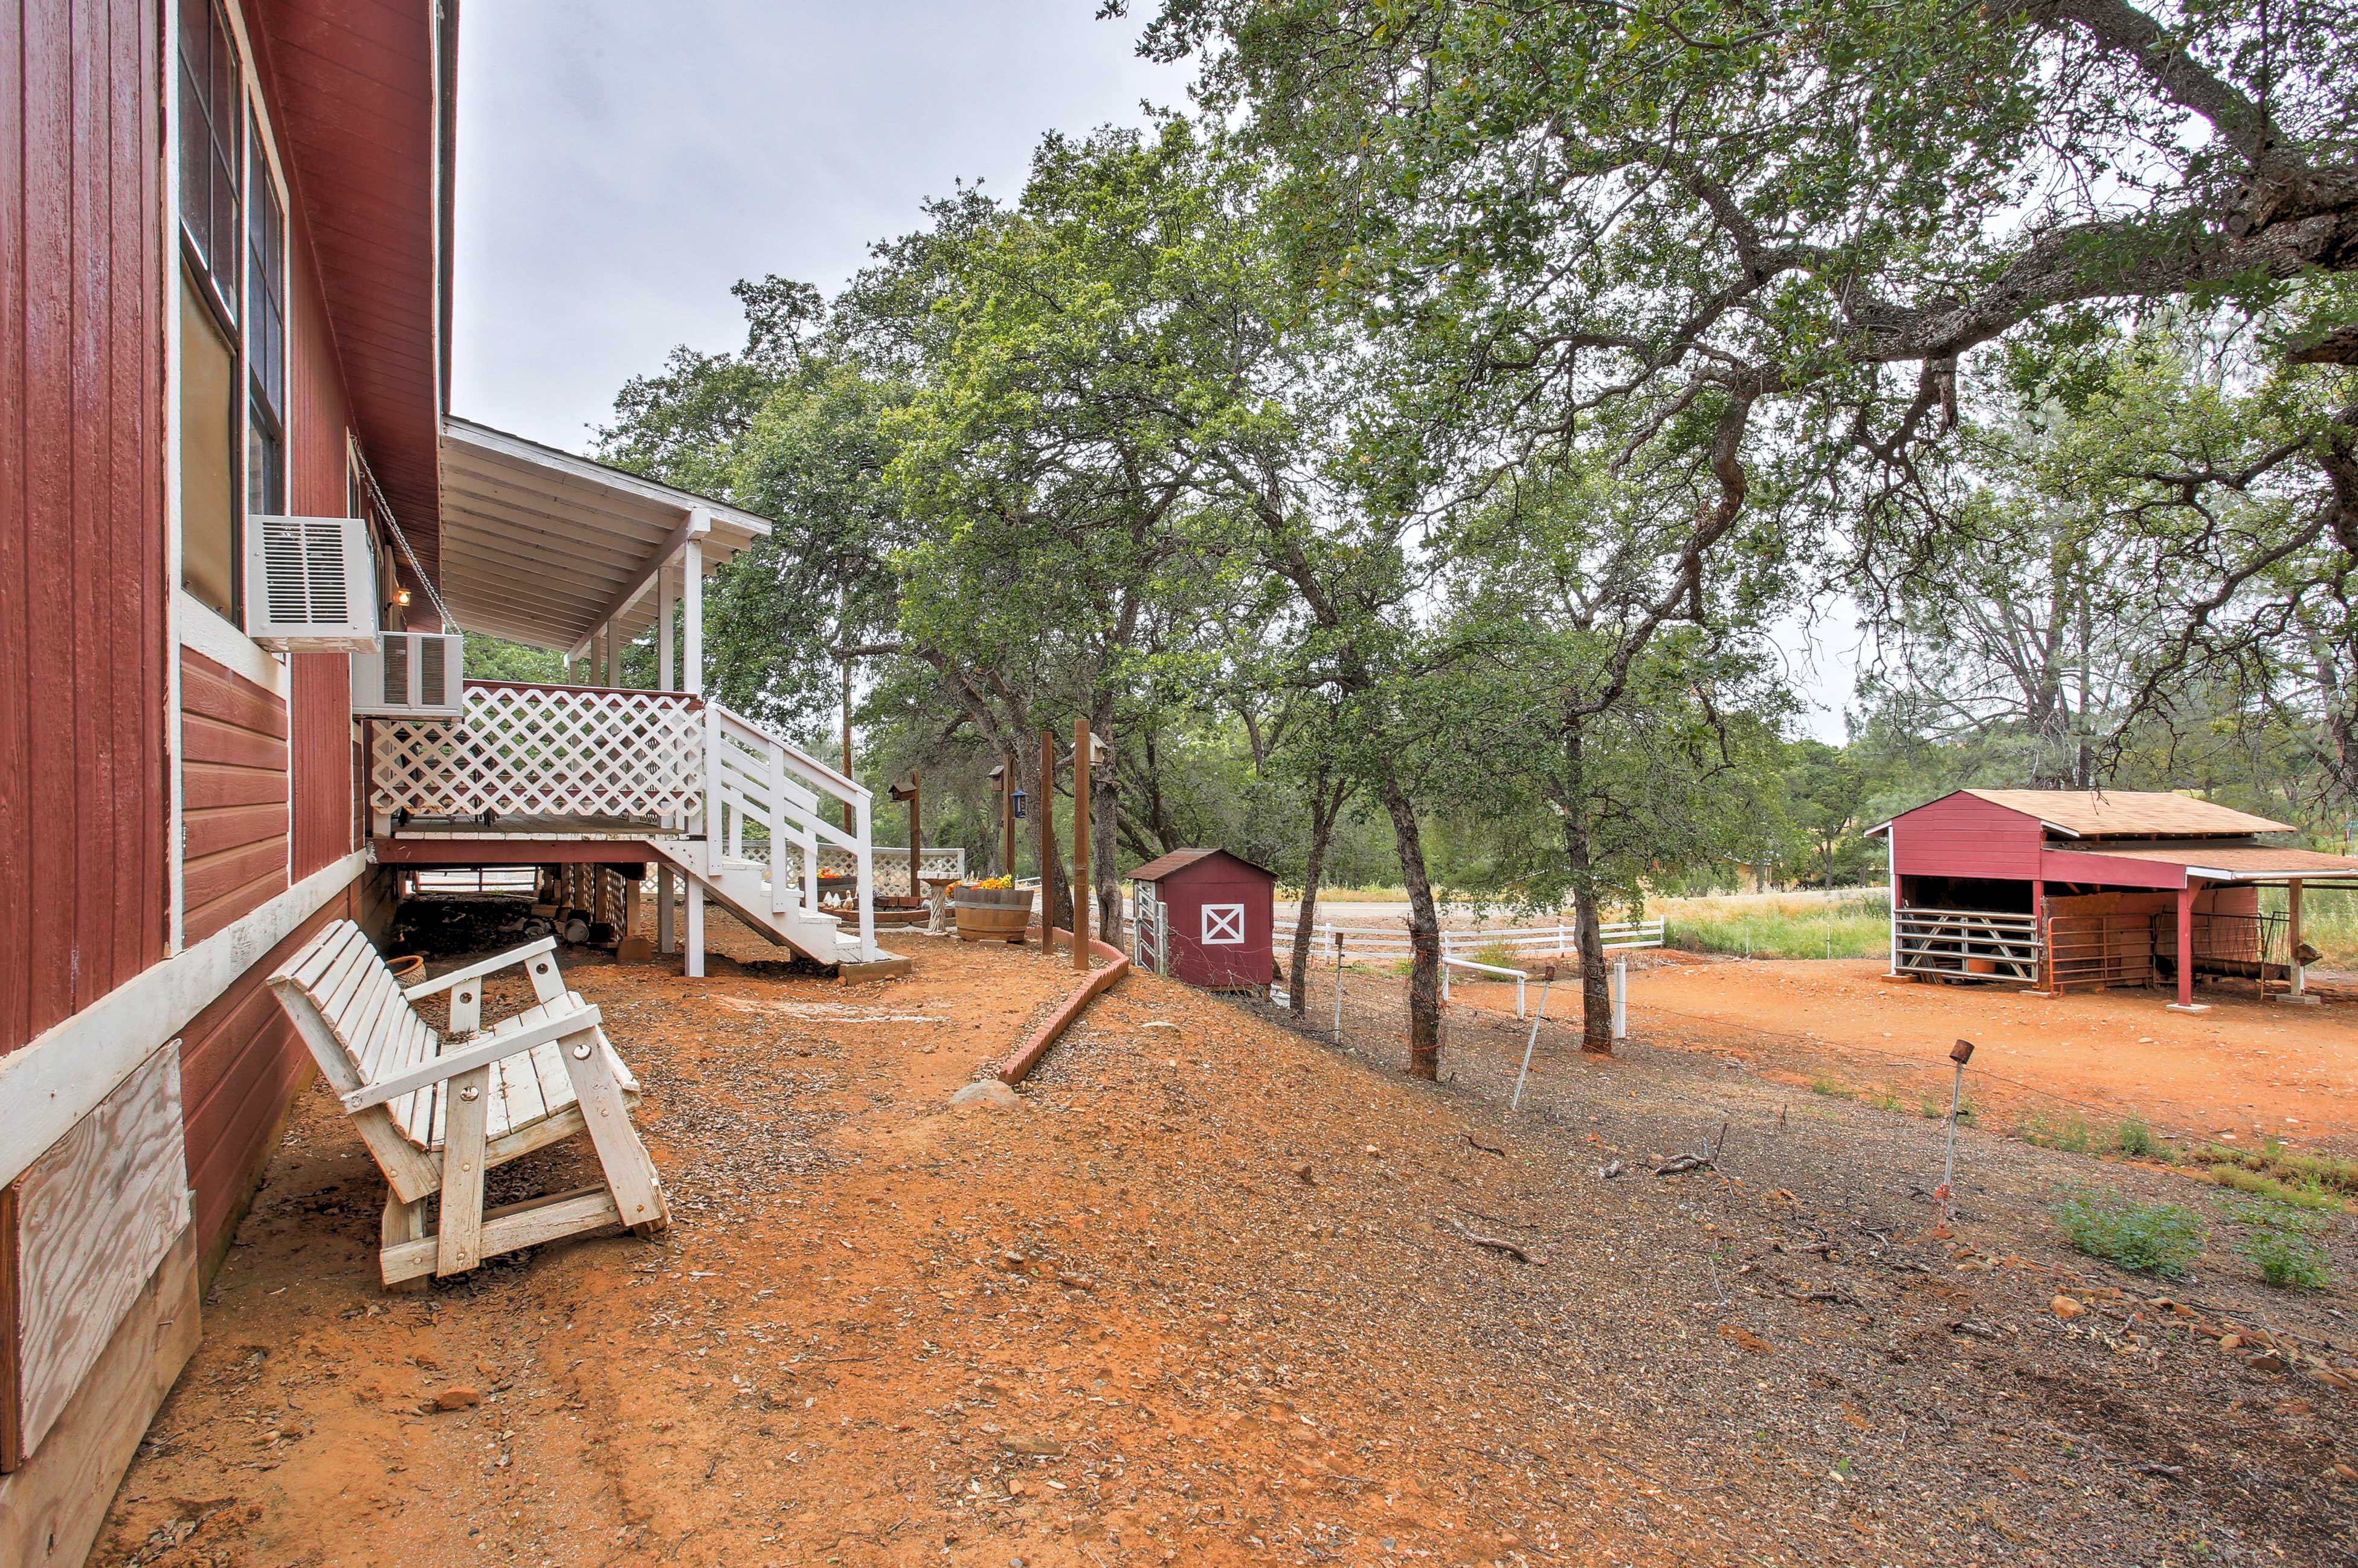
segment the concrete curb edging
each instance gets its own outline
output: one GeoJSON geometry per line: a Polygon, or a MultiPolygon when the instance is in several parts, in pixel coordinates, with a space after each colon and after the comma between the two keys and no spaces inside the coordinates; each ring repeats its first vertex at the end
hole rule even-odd
{"type": "MultiPolygon", "coordinates": [[[[1092,939],[1089,944],[1092,953],[1109,960],[1106,967],[1090,973],[1001,1066],[996,1075],[999,1080],[1011,1087],[1021,1082],[1040,1062],[1056,1040],[1090,1001],[1126,974],[1130,967],[1129,957],[1107,944],[1092,939]]],[[[1054,934],[1069,947],[1071,934],[1059,928],[1054,934]]],[[[1027,940],[1038,937],[1040,926],[1027,927],[1027,940]]]]}

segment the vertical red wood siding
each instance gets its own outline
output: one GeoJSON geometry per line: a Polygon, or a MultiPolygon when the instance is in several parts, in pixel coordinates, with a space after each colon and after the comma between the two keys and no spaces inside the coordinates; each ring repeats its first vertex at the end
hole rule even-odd
{"type": "Polygon", "coordinates": [[[1901,875],[1930,875],[2029,881],[2039,877],[2044,831],[2038,819],[1959,792],[1898,816],[1891,829],[1895,871],[1901,875]]]}
{"type": "MultiPolygon", "coordinates": [[[[290,243],[295,264],[290,274],[288,396],[289,508],[298,515],[344,515],[348,506],[347,432],[351,413],[333,330],[314,266],[308,218],[298,203],[290,211],[290,243]]],[[[290,655],[293,877],[298,881],[358,848],[352,824],[353,727],[350,708],[349,660],[341,653],[290,655]]]]}
{"type": "Polygon", "coordinates": [[[1275,975],[1274,877],[1220,851],[1165,874],[1158,882],[1158,895],[1166,907],[1169,974],[1174,978],[1203,988],[1268,985],[1275,975]],[[1206,904],[1240,904],[1244,905],[1243,943],[1210,945],[1202,941],[1206,904]]]}
{"type": "Polygon", "coordinates": [[[211,1267],[229,1240],[229,1233],[272,1151],[287,1109],[313,1070],[311,1058],[265,979],[333,920],[350,915],[354,896],[349,891],[319,911],[191,1022],[181,1036],[184,1109],[189,1168],[200,1255],[211,1267]]]}
{"type": "Polygon", "coordinates": [[[168,917],[161,269],[159,161],[162,32],[156,0],[0,0],[0,1054],[16,1048],[163,957],[168,917]]]}
{"type": "Polygon", "coordinates": [[[287,705],[279,697],[191,650],[183,648],[181,661],[183,903],[186,940],[200,942],[285,891],[288,884],[288,725],[287,705]]]}

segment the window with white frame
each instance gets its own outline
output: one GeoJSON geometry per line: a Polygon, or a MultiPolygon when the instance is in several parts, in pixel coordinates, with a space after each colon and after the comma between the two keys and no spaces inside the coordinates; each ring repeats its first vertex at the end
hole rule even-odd
{"type": "Polygon", "coordinates": [[[1245,905],[1240,903],[1206,904],[1201,906],[1201,942],[1206,946],[1221,945],[1240,946],[1245,944],[1245,905]]]}
{"type": "Polygon", "coordinates": [[[286,208],[271,164],[269,137],[233,21],[222,0],[178,0],[174,77],[181,276],[178,417],[182,587],[233,622],[243,610],[243,520],[249,514],[286,509],[287,340],[286,208]]]}

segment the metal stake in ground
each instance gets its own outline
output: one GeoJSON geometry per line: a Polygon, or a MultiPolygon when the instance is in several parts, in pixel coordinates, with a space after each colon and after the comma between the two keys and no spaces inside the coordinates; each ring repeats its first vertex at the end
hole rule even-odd
{"type": "Polygon", "coordinates": [[[1959,1038],[1950,1054],[1955,1067],[1952,1106],[1948,1119],[1943,1176],[1935,1195],[1941,1206],[1943,1224],[1954,1218],[1953,1193],[1952,1189],[1957,1124],[1961,1104],[1963,1074],[1975,1048],[1972,1042],[1959,1038]]]}
{"type": "Polygon", "coordinates": [[[1528,1072],[1541,1023],[1543,1019],[1549,993],[1558,966],[1551,963],[1543,967],[1541,993],[1532,1018],[1526,1046],[1509,1107],[1510,1115],[1518,1107],[1528,1072]]]}
{"type": "Polygon", "coordinates": [[[1336,954],[1336,975],[1334,1016],[1334,1033],[1336,1040],[1339,1044],[1342,1037],[1343,977],[1345,934],[1338,928],[1333,931],[1336,954]]]}

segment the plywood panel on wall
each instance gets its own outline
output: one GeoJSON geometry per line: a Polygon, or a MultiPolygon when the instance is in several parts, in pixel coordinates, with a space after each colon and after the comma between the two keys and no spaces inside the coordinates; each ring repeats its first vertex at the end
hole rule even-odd
{"type": "Polygon", "coordinates": [[[190,1217],[183,1130],[179,1049],[177,1042],[166,1045],[14,1183],[9,1208],[7,1321],[12,1381],[5,1431],[14,1439],[0,1465],[14,1470],[40,1445],[114,1336],[115,1329],[190,1217]]]}
{"type": "Polygon", "coordinates": [[[190,649],[182,649],[183,892],[187,940],[202,941],[289,886],[289,721],[287,705],[279,697],[190,649]]]}
{"type": "Polygon", "coordinates": [[[156,0],[0,0],[0,209],[8,214],[0,248],[0,1054],[17,1048],[163,957],[168,914],[161,281],[158,168],[161,40],[156,0]]]}

